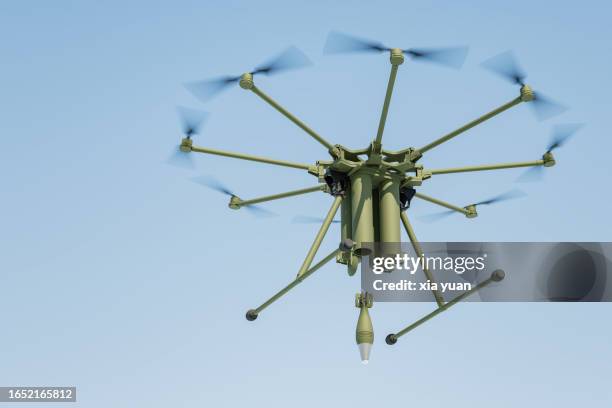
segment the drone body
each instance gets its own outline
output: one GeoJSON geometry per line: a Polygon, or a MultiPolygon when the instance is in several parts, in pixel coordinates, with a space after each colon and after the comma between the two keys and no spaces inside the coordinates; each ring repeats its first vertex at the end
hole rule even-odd
{"type": "MultiPolygon", "coordinates": [[[[302,65],[305,59],[292,47],[270,64],[239,76],[222,78],[216,81],[206,81],[189,85],[191,91],[204,100],[230,83],[237,83],[244,89],[254,93],[293,122],[325,147],[331,159],[305,164],[195,146],[191,136],[197,133],[193,124],[185,124],[186,135],[179,147],[180,153],[189,155],[192,151],[282,166],[306,171],[318,179],[315,186],[248,200],[243,200],[218,183],[205,180],[200,182],[230,196],[229,207],[233,209],[256,208],[255,204],[315,192],[324,192],[331,197],[332,203],[304,260],[292,282],[261,305],[247,312],[246,319],[254,321],[262,311],[332,259],[346,266],[349,275],[355,275],[363,255],[368,255],[368,243],[395,244],[401,242],[401,226],[405,228],[417,256],[422,256],[423,252],[412,228],[406,211],[415,197],[446,208],[445,214],[457,212],[471,219],[478,215],[475,207],[514,197],[512,194],[501,195],[488,200],[462,207],[419,193],[415,190],[437,175],[453,173],[528,167],[550,167],[556,163],[551,151],[562,144],[568,136],[554,144],[538,160],[456,168],[428,169],[420,162],[426,152],[477,125],[523,102],[551,103],[538,96],[523,82],[524,74],[501,72],[520,85],[520,94],[510,101],[454,131],[420,148],[410,147],[397,151],[383,150],[382,139],[387,115],[397,73],[406,56],[417,58],[429,58],[434,62],[449,62],[442,51],[387,48],[378,43],[368,42],[332,32],[326,48],[327,52],[346,52],[355,51],[390,52],[391,71],[376,137],[367,147],[355,150],[339,145],[332,144],[290,113],[255,85],[254,76],[258,74],[269,74],[276,70],[292,68],[291,61],[298,59],[302,65]],[[316,254],[338,211],[340,215],[340,246],[313,265],[316,254]]],[[[374,335],[368,309],[372,307],[372,296],[368,293],[361,293],[356,296],[355,304],[360,310],[356,332],[356,338],[363,362],[367,362],[374,335]]],[[[488,284],[503,279],[503,271],[495,271],[492,276],[456,298],[447,302],[437,290],[432,290],[438,309],[403,330],[387,336],[386,342],[393,345],[399,337],[488,284]]],[[[432,282],[436,282],[429,270],[423,269],[424,275],[432,282]]],[[[444,51],[456,55],[457,48],[444,51]]]]}

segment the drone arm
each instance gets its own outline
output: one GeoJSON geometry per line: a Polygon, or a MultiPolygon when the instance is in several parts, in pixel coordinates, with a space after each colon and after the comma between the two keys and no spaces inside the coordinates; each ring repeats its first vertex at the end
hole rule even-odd
{"type": "Polygon", "coordinates": [[[299,276],[288,285],[282,289],[258,307],[249,311],[252,315],[256,316],[263,310],[280,298],[308,277],[327,263],[331,260],[335,258],[340,251],[340,249],[336,249],[329,254],[303,274],[299,276]]]}
{"type": "Polygon", "coordinates": [[[547,162],[544,160],[537,160],[533,161],[519,162],[509,163],[505,163],[489,165],[473,166],[453,168],[439,169],[430,170],[429,172],[433,175],[466,172],[483,171],[505,169],[537,166],[546,165],[547,162]]]}
{"type": "Polygon", "coordinates": [[[253,199],[245,200],[241,200],[239,203],[239,207],[242,207],[259,203],[269,201],[281,199],[294,196],[299,195],[325,190],[327,184],[321,184],[314,187],[312,187],[296,190],[286,192],[273,195],[265,196],[253,199]]]}
{"type": "Polygon", "coordinates": [[[303,263],[298,272],[297,276],[298,278],[305,274],[313,261],[314,257],[320,246],[324,237],[328,230],[341,204],[343,197],[340,195],[336,195],[334,199],[333,203],[320,228],[311,247],[308,252],[306,257],[303,263]]]}
{"type": "Polygon", "coordinates": [[[227,157],[270,164],[299,169],[309,170],[312,166],[305,164],[291,162],[287,161],[271,159],[263,157],[250,155],[239,153],[231,152],[220,150],[215,149],[192,146],[190,150],[194,152],[203,153],[217,155],[227,157]]]}
{"type": "Polygon", "coordinates": [[[465,208],[459,207],[441,200],[422,194],[417,192],[416,194],[415,192],[415,197],[417,197],[421,199],[446,208],[461,213],[465,215],[468,215],[469,213],[465,208]]]}
{"type": "Polygon", "coordinates": [[[324,146],[331,152],[334,148],[334,146],[300,120],[280,105],[274,100],[253,84],[250,90],[286,117],[324,146]]]}
{"type": "MultiPolygon", "coordinates": [[[[400,216],[404,226],[406,230],[415,252],[418,257],[423,257],[424,255],[420,244],[417,239],[413,229],[410,223],[407,215],[405,211],[401,211],[400,216]]],[[[442,294],[437,290],[432,290],[435,299],[439,307],[444,307],[444,300],[442,294]]],[[[425,275],[428,280],[432,283],[436,282],[435,281],[433,276],[424,263],[422,268],[425,275]]]]}
{"type": "Polygon", "coordinates": [[[387,87],[385,99],[384,101],[378,128],[378,130],[374,145],[377,147],[381,146],[381,143],[385,125],[389,107],[393,91],[394,85],[398,70],[399,64],[392,64],[391,70],[387,87]]]}
{"type": "Polygon", "coordinates": [[[479,290],[493,282],[501,280],[496,276],[497,270],[487,279],[463,293],[457,296],[445,304],[437,308],[437,309],[425,316],[396,333],[389,334],[386,339],[387,344],[391,345],[396,343],[397,339],[444,311],[448,309],[452,306],[468,297],[479,290]]]}
{"type": "Polygon", "coordinates": [[[456,130],[453,131],[426,145],[419,149],[420,152],[423,153],[457,136],[462,133],[491,118],[513,107],[523,101],[522,97],[520,96],[511,101],[497,108],[474,120],[456,130]]]}

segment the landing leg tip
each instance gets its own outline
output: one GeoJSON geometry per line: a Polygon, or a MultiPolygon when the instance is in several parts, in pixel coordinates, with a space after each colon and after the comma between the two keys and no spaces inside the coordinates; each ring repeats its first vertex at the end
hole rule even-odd
{"type": "Polygon", "coordinates": [[[385,341],[388,345],[393,345],[397,342],[397,338],[395,334],[390,334],[386,336],[385,341]]]}
{"type": "Polygon", "coordinates": [[[252,310],[248,310],[246,314],[246,319],[249,321],[253,321],[257,319],[258,315],[258,314],[255,310],[251,309],[252,310]]]}
{"type": "Polygon", "coordinates": [[[493,272],[491,276],[491,280],[495,281],[493,282],[498,282],[502,281],[505,277],[505,273],[503,270],[499,269],[493,272]]]}

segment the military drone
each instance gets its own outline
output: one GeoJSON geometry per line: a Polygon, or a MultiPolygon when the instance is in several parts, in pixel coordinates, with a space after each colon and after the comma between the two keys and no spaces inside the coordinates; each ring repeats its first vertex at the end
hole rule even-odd
{"type": "MultiPolygon", "coordinates": [[[[292,114],[256,85],[255,80],[258,76],[269,75],[309,65],[309,59],[296,48],[291,47],[267,63],[241,75],[229,76],[186,84],[186,88],[200,100],[206,101],[231,86],[236,84],[260,98],[308,134],[327,151],[329,158],[308,164],[219,150],[195,145],[192,141],[206,114],[181,107],[185,135],[172,159],[173,163],[190,163],[192,153],[203,153],[291,168],[304,171],[316,178],[316,184],[310,187],[251,199],[243,199],[214,179],[199,179],[201,183],[229,196],[229,207],[234,210],[245,209],[264,211],[257,204],[315,192],[323,193],[330,197],[331,205],[293,281],[259,306],[246,312],[246,320],[255,321],[264,310],[331,260],[346,266],[349,277],[355,274],[363,256],[367,255],[367,243],[401,243],[401,225],[405,229],[416,255],[424,255],[408,216],[411,200],[416,198],[446,208],[440,217],[457,213],[469,218],[478,217],[478,206],[493,204],[517,196],[512,192],[464,206],[458,206],[416,191],[438,175],[517,168],[542,168],[555,166],[553,151],[565,143],[579,126],[569,125],[556,128],[552,141],[541,156],[535,160],[506,163],[444,168],[428,168],[422,162],[427,152],[478,125],[522,103],[531,104],[538,119],[545,119],[563,112],[565,107],[552,101],[525,84],[526,75],[520,68],[511,52],[506,52],[486,61],[483,66],[518,86],[518,95],[509,101],[459,128],[423,146],[406,148],[395,151],[384,149],[382,143],[387,115],[399,68],[406,60],[436,63],[453,68],[461,67],[467,55],[467,47],[432,49],[410,48],[390,48],[379,42],[370,41],[332,31],[323,50],[325,54],[359,52],[388,55],[391,67],[376,136],[367,147],[355,149],[332,143],[292,114]],[[319,248],[338,212],[340,212],[340,242],[339,247],[314,263],[319,248]]],[[[438,307],[431,313],[405,328],[386,337],[386,344],[395,344],[401,336],[485,286],[504,279],[504,272],[499,270],[470,290],[447,302],[438,290],[433,290],[433,297],[438,307]]],[[[374,335],[368,309],[372,307],[372,296],[368,293],[358,293],[354,303],[360,311],[356,332],[356,341],[359,346],[362,361],[368,361],[374,335]]],[[[423,272],[428,280],[435,282],[432,272],[423,267],[423,272]]]]}

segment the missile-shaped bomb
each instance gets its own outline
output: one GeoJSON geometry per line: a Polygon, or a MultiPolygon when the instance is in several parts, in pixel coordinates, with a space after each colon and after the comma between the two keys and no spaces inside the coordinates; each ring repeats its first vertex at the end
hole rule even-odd
{"type": "Polygon", "coordinates": [[[356,328],[356,342],[359,348],[360,356],[363,364],[368,364],[371,349],[374,339],[374,335],[372,323],[368,310],[368,309],[372,307],[373,303],[372,295],[367,293],[360,293],[356,295],[355,302],[355,306],[360,309],[359,315],[356,328]]]}

